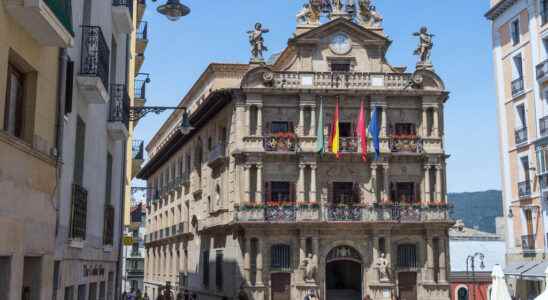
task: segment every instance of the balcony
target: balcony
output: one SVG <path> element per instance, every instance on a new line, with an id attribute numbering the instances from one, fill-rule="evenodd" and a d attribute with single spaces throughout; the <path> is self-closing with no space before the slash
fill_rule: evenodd
<path id="1" fill-rule="evenodd" d="M 178 234 L 185 234 L 189 233 L 189 231 L 188 222 L 181 222 L 178 224 L 177 233 Z"/>
<path id="2" fill-rule="evenodd" d="M 7 0 L 4 1 L 8 14 L 12 16 L 14 20 L 28 32 L 32 35 L 35 40 L 42 46 L 66 48 L 70 48 L 74 43 L 74 35 L 72 23 L 71 2 L 70 0 Z"/>
<path id="3" fill-rule="evenodd" d="M 208 156 L 208 166 L 213 167 L 217 166 L 225 162 L 226 158 L 225 151 L 225 145 L 222 143 L 215 145 L 209 153 Z"/>
<path id="4" fill-rule="evenodd" d="M 522 248 L 523 252 L 535 252 L 535 235 L 522 235 L 521 238 Z"/>
<path id="5" fill-rule="evenodd" d="M 527 198 L 531 196 L 531 187 L 529 179 L 518 183 L 518 194 L 519 198 Z"/>
<path id="6" fill-rule="evenodd" d="M 136 52 L 135 61 L 134 59 L 134 64 L 135 72 L 138 73 L 139 73 L 144 62 L 145 57 L 143 52 Z"/>
<path id="7" fill-rule="evenodd" d="M 412 153 L 419 154 L 423 152 L 423 142 L 420 138 L 415 135 L 393 135 L 390 137 L 389 146 L 392 153 Z"/>
<path id="8" fill-rule="evenodd" d="M 511 83 L 511 89 L 512 97 L 516 97 L 524 93 L 524 82 L 523 78 L 519 78 L 514 80 Z"/>
<path id="9" fill-rule="evenodd" d="M 87 190 L 78 184 L 74 183 L 72 186 L 71 202 L 70 237 L 71 239 L 75 239 L 86 240 L 87 209 L 87 197 L 88 193 Z"/>
<path id="10" fill-rule="evenodd" d="M 137 0 L 137 21 L 139 22 L 141 21 L 144 14 L 144 12 L 146 8 L 146 0 Z"/>
<path id="11" fill-rule="evenodd" d="M 133 16 L 132 18 L 133 10 L 133 0 L 112 0 L 112 18 L 114 25 L 118 32 L 124 34 L 130 34 L 133 30 Z"/>
<path id="12" fill-rule="evenodd" d="M 540 63 L 536 66 L 536 77 L 537 81 L 542 84 L 548 80 L 548 59 Z"/>
<path id="13" fill-rule="evenodd" d="M 133 140 L 132 143 L 132 177 L 133 179 L 140 170 L 141 170 L 141 166 L 144 161 L 144 141 L 140 140 Z"/>
<path id="14" fill-rule="evenodd" d="M 146 48 L 148 44 L 148 22 L 144 21 L 142 21 L 137 24 L 136 39 L 136 45 L 135 45 L 137 54 L 138 53 L 144 53 Z"/>
<path id="15" fill-rule="evenodd" d="M 527 127 L 522 127 L 524 128 L 516 129 L 515 130 L 515 144 L 518 145 L 526 143 L 528 140 L 528 134 Z"/>
<path id="16" fill-rule="evenodd" d="M 103 244 L 106 245 L 113 245 L 114 230 L 114 226 L 115 210 L 114 206 L 107 204 L 104 209 L 104 219 L 103 240 Z"/>
<path id="17" fill-rule="evenodd" d="M 372 89 L 384 88 L 385 89 L 402 89 L 406 87 L 410 81 L 412 74 L 406 73 L 395 73 L 387 74 L 356 72 L 319 72 L 311 74 L 294 72 L 274 72 L 272 78 L 272 84 L 275 88 L 298 89 L 317 89 L 321 90 L 330 89 Z"/>
<path id="18" fill-rule="evenodd" d="M 541 137 L 545 137 L 548 136 L 548 116 L 545 116 L 539 120 L 539 125 L 540 133 Z"/>
<path id="19" fill-rule="evenodd" d="M 269 136 L 264 137 L 263 142 L 264 150 L 268 152 L 295 152 L 298 147 L 298 139 L 294 133 L 286 132 L 288 133 L 279 133 L 273 134 Z"/>
<path id="20" fill-rule="evenodd" d="M 343 153 L 357 153 L 359 150 L 359 143 L 358 138 L 352 137 L 340 137 L 339 142 L 339 151 Z M 332 152 L 332 148 L 330 147 L 329 146 L 328 142 L 325 143 L 327 143 L 326 147 L 328 150 L 328 152 Z M 329 139 L 327 137 L 326 141 Z"/>
<path id="21" fill-rule="evenodd" d="M 139 107 L 143 106 L 146 102 L 146 85 L 150 82 L 149 75 L 150 74 L 145 74 L 141 73 L 136 75 L 134 82 L 134 92 L 135 106 Z"/>
<path id="22" fill-rule="evenodd" d="M 337 206 L 333 205 L 327 207 L 326 219 L 329 221 L 362 221 L 362 207 L 358 206 Z"/>
<path id="23" fill-rule="evenodd" d="M 108 126 L 109 134 L 114 140 L 122 140 L 127 139 L 128 135 L 129 117 L 129 98 L 127 92 L 126 86 L 119 84 L 112 84 L 111 87 L 110 93 Z"/>
<path id="24" fill-rule="evenodd" d="M 87 101 L 91 104 L 104 104 L 108 102 L 109 97 L 107 91 L 109 80 L 109 69 L 110 51 L 105 40 L 101 27 L 97 26 L 82 26 L 82 41 L 81 60 L 80 73 L 77 80 L 79 90 Z"/>

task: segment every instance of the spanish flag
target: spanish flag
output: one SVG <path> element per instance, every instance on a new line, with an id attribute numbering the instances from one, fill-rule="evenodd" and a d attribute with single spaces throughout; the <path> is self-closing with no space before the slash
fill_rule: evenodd
<path id="1" fill-rule="evenodd" d="M 331 152 L 335 154 L 338 160 L 340 157 L 340 143 L 339 122 L 339 98 L 337 98 L 335 113 L 334 114 L 332 123 L 331 134 L 329 141 Z"/>

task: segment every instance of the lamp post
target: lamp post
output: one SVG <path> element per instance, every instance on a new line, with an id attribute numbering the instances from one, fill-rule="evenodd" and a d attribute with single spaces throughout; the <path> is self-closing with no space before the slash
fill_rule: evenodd
<path id="1" fill-rule="evenodd" d="M 482 271 L 485 267 L 484 262 L 485 255 L 481 252 L 477 252 L 472 255 L 468 255 L 466 259 L 466 269 L 467 275 L 469 272 L 469 265 L 472 273 L 472 299 L 475 300 L 476 298 L 476 293 L 475 291 L 477 287 L 477 285 L 475 281 L 475 263 L 476 259 L 479 259 L 480 263 L 480 268 Z"/>
<path id="2" fill-rule="evenodd" d="M 190 8 L 185 5 L 180 3 L 180 0 L 167 0 L 165 4 L 161 5 L 157 8 L 157 11 L 161 14 L 165 15 L 170 21 L 176 21 L 190 13 Z M 153 0 L 151 1 L 155 2 L 158 0 Z"/>

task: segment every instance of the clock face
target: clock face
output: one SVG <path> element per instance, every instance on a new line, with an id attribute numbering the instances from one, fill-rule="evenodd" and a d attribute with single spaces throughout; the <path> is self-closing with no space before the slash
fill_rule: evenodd
<path id="1" fill-rule="evenodd" d="M 344 54 L 348 53 L 351 49 L 351 43 L 350 39 L 346 34 L 342 33 L 336 33 L 331 39 L 330 47 L 333 52 L 337 54 Z"/>

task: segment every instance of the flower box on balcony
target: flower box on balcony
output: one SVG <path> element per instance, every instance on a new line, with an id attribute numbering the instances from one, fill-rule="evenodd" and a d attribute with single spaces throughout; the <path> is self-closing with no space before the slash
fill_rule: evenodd
<path id="1" fill-rule="evenodd" d="M 296 151 L 298 143 L 297 137 L 294 133 L 290 132 L 278 132 L 265 137 L 263 141 L 265 151 L 272 152 L 292 152 Z"/>

